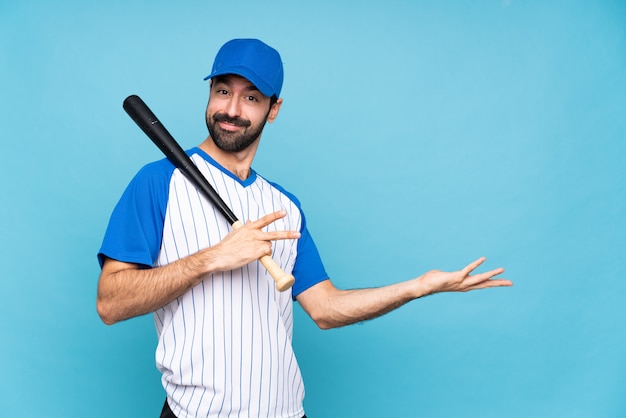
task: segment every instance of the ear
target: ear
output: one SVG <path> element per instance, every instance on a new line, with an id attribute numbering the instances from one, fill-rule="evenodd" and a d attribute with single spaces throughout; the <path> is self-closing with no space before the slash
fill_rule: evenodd
<path id="1" fill-rule="evenodd" d="M 279 98 L 272 106 L 268 114 L 267 121 L 272 124 L 277 117 L 281 106 L 283 102 L 283 98 Z"/>

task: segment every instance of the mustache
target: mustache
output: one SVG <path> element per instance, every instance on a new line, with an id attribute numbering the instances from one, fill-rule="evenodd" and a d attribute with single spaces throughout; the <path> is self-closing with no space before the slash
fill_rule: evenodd
<path id="1" fill-rule="evenodd" d="M 252 123 L 248 120 L 237 117 L 231 117 L 223 113 L 217 113 L 213 116 L 213 120 L 216 122 L 224 122 L 235 125 L 235 126 L 244 127 L 249 127 Z"/>

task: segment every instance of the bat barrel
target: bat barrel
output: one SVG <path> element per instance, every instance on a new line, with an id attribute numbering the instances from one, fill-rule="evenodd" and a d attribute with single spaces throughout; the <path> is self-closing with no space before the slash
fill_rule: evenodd
<path id="1" fill-rule="evenodd" d="M 231 224 L 235 223 L 238 219 L 209 183 L 178 143 L 156 117 L 141 98 L 135 95 L 131 95 L 124 100 L 123 107 L 131 118 L 176 167 L 180 169 L 186 176 L 200 191 L 208 199 L 213 203 L 220 212 Z"/>

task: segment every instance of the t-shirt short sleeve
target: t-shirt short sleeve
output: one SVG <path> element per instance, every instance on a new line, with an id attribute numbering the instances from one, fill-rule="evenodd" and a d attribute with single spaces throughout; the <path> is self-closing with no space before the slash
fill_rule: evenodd
<path id="1" fill-rule="evenodd" d="M 329 278 L 326 272 L 318 250 L 310 233 L 307 227 L 306 218 L 302 209 L 300 201 L 292 194 L 276 183 L 270 183 L 276 188 L 286 195 L 297 206 L 300 211 L 302 220 L 300 229 L 301 235 L 297 245 L 297 255 L 295 264 L 292 273 L 295 279 L 292 289 L 292 296 L 294 301 L 299 294 L 318 283 L 328 279 Z"/>
<path id="2" fill-rule="evenodd" d="M 105 257 L 111 258 L 119 261 L 138 264 L 148 267 L 152 267 L 157 258 L 161 244 L 162 234 L 169 189 L 169 183 L 174 167 L 169 161 L 164 159 L 144 166 L 131 181 L 113 211 L 98 256 L 101 267 Z"/>

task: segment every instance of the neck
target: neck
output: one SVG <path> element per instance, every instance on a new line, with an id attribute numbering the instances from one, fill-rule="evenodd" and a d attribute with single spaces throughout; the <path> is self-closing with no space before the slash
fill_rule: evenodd
<path id="1" fill-rule="evenodd" d="M 206 152 L 212 158 L 226 169 L 242 180 L 244 180 L 248 178 L 251 172 L 251 166 L 258 147 L 258 140 L 254 143 L 244 150 L 236 153 L 228 152 L 222 150 L 216 146 L 210 136 L 198 147 Z"/>

